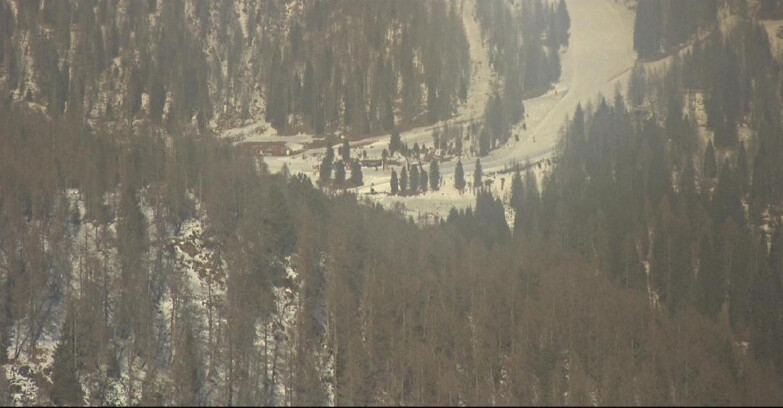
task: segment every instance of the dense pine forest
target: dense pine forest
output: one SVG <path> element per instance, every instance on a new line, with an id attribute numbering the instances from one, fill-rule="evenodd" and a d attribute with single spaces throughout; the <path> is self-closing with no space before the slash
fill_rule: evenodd
<path id="1" fill-rule="evenodd" d="M 396 121 L 435 121 L 450 115 L 460 94 L 469 86 L 467 46 L 456 4 L 441 2 L 225 2 L 160 2 L 152 1 L 52 2 L 4 2 L 0 8 L 0 20 L 4 21 L 0 61 L 4 65 L 6 86 L 24 99 L 45 104 L 53 117 L 67 113 L 95 122 L 116 122 L 116 127 L 131 126 L 136 119 L 147 119 L 170 130 L 181 124 L 194 124 L 201 131 L 249 119 L 260 112 L 281 132 L 291 127 L 323 133 L 326 127 L 342 127 L 364 132 L 393 126 Z M 422 86 L 430 95 L 422 95 Z"/>
<path id="2" fill-rule="evenodd" d="M 453 2 L 338 1 L 310 2 L 227 2 L 185 1 L 17 2 L 8 0 L 0 5 L 1 30 L 0 55 L 3 86 L 17 99 L 44 105 L 51 117 L 67 115 L 88 120 L 91 125 L 119 132 L 134 127 L 135 121 L 148 121 L 175 133 L 182 126 L 193 127 L 203 133 L 245 123 L 260 114 L 280 132 L 308 131 L 318 134 L 340 130 L 358 136 L 450 118 L 470 87 L 470 62 L 461 13 L 464 5 Z M 525 49 L 518 49 L 519 28 L 509 20 L 509 6 L 502 2 L 488 3 L 490 10 L 479 9 L 482 15 L 494 12 L 493 18 L 482 17 L 483 30 L 496 47 L 511 80 L 507 84 L 514 99 L 537 92 L 560 76 L 548 67 L 559 64 L 557 51 L 543 56 L 539 33 L 560 29 L 547 37 L 549 50 L 566 40 L 567 20 L 564 2 L 555 14 L 555 6 L 537 1 L 535 10 L 521 14 L 527 19 L 521 27 L 527 27 Z M 519 59 L 530 58 L 522 80 Z M 503 19 L 503 28 L 494 27 L 494 19 Z"/>
<path id="3" fill-rule="evenodd" d="M 440 1 L 209 2 L 205 1 L 7 1 L 0 2 L 0 405 L 779 405 L 783 399 L 783 90 L 780 63 L 760 20 L 783 17 L 779 2 L 667 1 L 640 0 L 634 5 L 634 48 L 639 58 L 626 83 L 612 95 L 598 95 L 565 117 L 549 173 L 529 163 L 509 173 L 510 196 L 500 196 L 485 183 L 480 164 L 524 122 L 526 100 L 546 94 L 561 77 L 561 55 L 570 45 L 571 18 L 565 1 L 480 1 L 475 8 L 494 77 L 478 136 L 480 160 L 453 158 L 455 187 L 474 203 L 430 224 L 418 224 L 399 207 L 386 207 L 351 190 L 322 189 L 323 182 L 363 185 L 359 152 L 348 140 L 392 133 L 390 147 L 406 150 L 398 130 L 452 118 L 471 90 L 472 64 L 461 10 L 467 3 Z M 342 143 L 327 136 L 317 177 L 287 169 L 271 172 L 265 158 L 218 135 L 220 130 L 262 117 L 282 134 L 346 132 Z M 404 196 L 443 189 L 445 163 L 435 160 L 391 169 L 391 195 Z M 437 134 L 450 143 L 462 143 L 463 135 Z"/>

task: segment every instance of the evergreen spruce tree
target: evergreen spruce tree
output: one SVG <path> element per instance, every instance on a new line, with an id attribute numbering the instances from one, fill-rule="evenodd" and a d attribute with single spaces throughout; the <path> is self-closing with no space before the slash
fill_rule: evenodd
<path id="1" fill-rule="evenodd" d="M 315 110 L 313 117 L 312 124 L 313 129 L 316 134 L 323 134 L 326 129 L 326 117 L 324 96 L 319 94 L 316 99 Z"/>
<path id="2" fill-rule="evenodd" d="M 632 109 L 643 104 L 646 92 L 646 71 L 643 64 L 637 62 L 632 69 L 628 85 L 628 93 Z"/>
<path id="3" fill-rule="evenodd" d="M 420 175 L 418 170 L 418 166 L 415 165 L 411 166 L 409 182 L 411 194 L 417 194 L 419 189 Z"/>
<path id="4" fill-rule="evenodd" d="M 549 23 L 546 30 L 546 46 L 552 51 L 557 51 L 559 47 L 560 43 L 559 36 L 559 30 L 557 26 L 556 13 L 553 7 L 550 10 Z"/>
<path id="5" fill-rule="evenodd" d="M 479 155 L 483 157 L 487 155 L 490 149 L 491 145 L 491 137 L 490 132 L 486 126 L 482 128 L 479 138 Z"/>
<path id="6" fill-rule="evenodd" d="M 549 54 L 548 64 L 549 82 L 556 82 L 560 78 L 562 69 L 561 65 L 560 54 L 557 52 L 553 52 Z"/>
<path id="7" fill-rule="evenodd" d="M 324 182 L 328 182 L 331 178 L 332 168 L 332 164 L 334 156 L 334 152 L 330 144 L 326 149 L 326 153 L 322 161 L 319 170 L 319 181 Z"/>
<path id="8" fill-rule="evenodd" d="M 473 189 L 477 189 L 481 188 L 482 184 L 483 175 L 481 166 L 480 159 L 477 158 L 475 165 L 473 177 Z"/>
<path id="9" fill-rule="evenodd" d="M 332 143 L 331 140 L 327 139 L 327 146 L 328 146 L 325 153 L 325 157 L 328 159 L 329 163 L 332 163 L 335 157 L 334 151 L 332 147 Z"/>
<path id="10" fill-rule="evenodd" d="M 408 189 L 408 173 L 406 167 L 407 166 L 403 166 L 401 171 L 400 174 L 399 187 L 400 185 L 400 192 L 404 195 L 407 193 Z"/>
<path id="11" fill-rule="evenodd" d="M 350 145 L 348 140 L 346 137 L 343 142 L 341 151 L 343 163 L 350 163 Z"/>
<path id="12" fill-rule="evenodd" d="M 393 105 L 391 101 L 391 96 L 387 96 L 387 99 L 384 104 L 383 125 L 383 129 L 387 131 L 394 129 L 395 119 L 393 109 Z"/>
<path id="13" fill-rule="evenodd" d="M 73 316 L 68 312 L 63 327 L 61 337 L 54 354 L 54 360 L 52 368 L 52 389 L 51 394 L 52 402 L 56 405 L 66 405 L 70 406 L 81 405 L 83 397 L 83 390 L 77 374 L 78 362 L 76 350 L 76 344 L 74 344 L 75 329 Z"/>
<path id="14" fill-rule="evenodd" d="M 569 42 L 570 18 L 565 2 L 565 0 L 561 0 L 558 2 L 557 9 L 555 15 L 556 25 L 559 31 L 558 37 L 561 45 L 568 46 Z"/>
<path id="15" fill-rule="evenodd" d="M 399 187 L 398 178 L 396 171 L 392 169 L 390 182 L 391 192 L 392 195 L 397 195 L 399 191 Z"/>
<path id="16" fill-rule="evenodd" d="M 202 370 L 204 366 L 200 351 L 200 339 L 194 321 L 195 317 L 191 304 L 182 306 L 177 320 L 179 324 L 173 334 L 172 344 L 175 357 L 171 368 L 172 376 L 175 380 L 172 388 L 175 404 L 189 406 L 200 405 L 204 377 Z"/>
<path id="17" fill-rule="evenodd" d="M 504 89 L 502 97 L 502 108 L 505 109 L 504 118 L 509 124 L 517 124 L 524 116 L 525 107 L 524 109 L 522 87 L 519 78 L 518 70 L 514 69 L 506 74 L 506 79 L 504 83 Z M 557 55 L 557 52 L 552 53 Z"/>
<path id="18" fill-rule="evenodd" d="M 455 180 L 454 184 L 455 188 L 461 191 L 465 188 L 466 182 L 464 176 L 464 172 L 461 160 L 458 160 L 455 169 Z"/>
<path id="19" fill-rule="evenodd" d="M 437 159 L 433 158 L 432 162 L 430 164 L 429 177 L 430 187 L 433 191 L 438 190 L 440 182 L 440 178 L 439 165 Z"/>
<path id="20" fill-rule="evenodd" d="M 422 168 L 424 167 L 420 167 L 420 172 L 419 170 L 420 176 L 420 181 L 419 185 L 421 190 L 425 193 L 428 189 L 428 180 L 429 182 L 428 173 Z"/>
<path id="21" fill-rule="evenodd" d="M 316 97 L 314 73 L 311 61 L 309 59 L 306 64 L 305 69 L 302 87 L 302 112 L 306 115 L 311 115 L 314 111 L 314 107 L 316 103 Z"/>
<path id="22" fill-rule="evenodd" d="M 354 185 L 359 186 L 363 185 L 363 176 L 361 168 L 361 164 L 357 161 L 353 161 L 351 165 L 351 181 Z"/>
<path id="23" fill-rule="evenodd" d="M 541 200 L 537 181 L 535 176 L 531 170 L 528 170 L 525 176 L 525 186 L 523 191 L 524 203 L 520 205 L 523 213 L 523 230 L 528 232 L 538 230 L 538 219 L 540 218 Z"/>
<path id="24" fill-rule="evenodd" d="M 345 182 L 346 176 L 346 171 L 344 162 L 340 161 L 338 161 L 334 167 L 335 167 L 335 182 L 339 185 L 343 184 Z"/>
<path id="25" fill-rule="evenodd" d="M 392 130 L 389 145 L 389 153 L 393 155 L 396 151 L 401 150 L 402 147 L 401 138 L 399 131 L 396 128 Z"/>

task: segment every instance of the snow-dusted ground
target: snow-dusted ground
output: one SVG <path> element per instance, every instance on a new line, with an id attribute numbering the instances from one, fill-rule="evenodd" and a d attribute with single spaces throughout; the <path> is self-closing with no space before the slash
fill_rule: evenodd
<path id="1" fill-rule="evenodd" d="M 569 0 L 567 4 L 571 19 L 570 44 L 563 54 L 561 80 L 546 94 L 525 101 L 526 111 L 526 131 L 517 126 L 513 131 L 519 138 L 518 142 L 513 138 L 505 145 L 480 160 L 486 178 L 494 178 L 492 190 L 502 197 L 507 196 L 511 178 L 511 174 L 499 175 L 494 174 L 527 161 L 536 162 L 550 157 L 559 140 L 560 130 L 566 117 L 572 115 L 578 103 L 585 104 L 599 94 L 611 96 L 618 85 L 625 85 L 636 57 L 633 47 L 633 11 L 611 0 L 583 1 Z M 481 119 L 495 77 L 489 66 L 487 49 L 481 38 L 479 25 L 475 18 L 475 2 L 470 2 L 461 7 L 473 64 L 472 79 L 466 104 L 460 108 L 458 116 L 447 121 L 405 131 L 400 138 L 410 146 L 416 143 L 433 146 L 432 132 L 446 124 L 453 126 L 467 124 Z M 451 207 L 466 207 L 475 203 L 475 196 L 468 192 L 461 193 L 453 188 L 453 176 L 457 159 L 452 159 L 439 164 L 443 182 L 441 190 L 410 197 L 388 196 L 391 169 L 363 168 L 364 186 L 354 189 L 359 195 L 381 203 L 388 208 L 399 202 L 409 209 L 408 214 L 433 213 L 445 216 Z M 291 173 L 303 172 L 315 180 L 323 149 L 313 149 L 288 157 L 264 157 L 265 161 L 271 171 L 278 171 L 285 163 Z M 352 143 L 353 157 L 366 150 L 368 157 L 380 157 L 381 151 L 388 146 L 389 135 L 382 135 Z M 252 140 L 273 140 L 277 138 L 271 131 L 237 130 L 226 132 L 231 136 L 259 132 Z M 476 158 L 467 153 L 462 159 L 466 180 L 471 181 Z M 545 166 L 535 171 L 538 178 L 550 168 Z M 666 62 L 660 61 L 650 65 L 658 66 Z M 424 168 L 429 172 L 428 163 L 423 163 Z M 298 139 L 307 139 L 307 135 L 300 135 Z M 369 194 L 374 189 L 378 194 Z M 506 178 L 502 184 L 500 178 Z"/>

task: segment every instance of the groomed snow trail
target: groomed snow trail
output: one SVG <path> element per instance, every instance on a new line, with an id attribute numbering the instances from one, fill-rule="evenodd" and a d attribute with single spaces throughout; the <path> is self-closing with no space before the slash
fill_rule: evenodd
<path id="1" fill-rule="evenodd" d="M 520 132 L 520 142 L 511 141 L 506 145 L 492 152 L 481 160 L 484 171 L 502 170 L 504 166 L 529 159 L 533 160 L 551 154 L 559 139 L 559 132 L 567 116 L 572 115 L 579 103 L 583 105 L 600 94 L 612 98 L 616 84 L 626 85 L 626 74 L 633 66 L 635 59 L 633 47 L 633 15 L 629 10 L 609 0 L 599 1 L 569 0 L 567 4 L 572 23 L 569 48 L 564 55 L 561 82 L 556 85 L 558 96 L 551 92 L 525 102 L 530 106 L 527 126 L 530 132 Z"/>
<path id="2" fill-rule="evenodd" d="M 464 120 L 476 119 L 482 117 L 492 89 L 491 87 L 492 73 L 490 67 L 488 50 L 483 42 L 482 37 L 480 24 L 477 20 L 476 1 L 462 3 L 462 16 L 466 37 L 469 43 L 469 52 L 472 64 L 471 71 L 471 79 L 467 102 L 460 109 L 459 118 Z"/>

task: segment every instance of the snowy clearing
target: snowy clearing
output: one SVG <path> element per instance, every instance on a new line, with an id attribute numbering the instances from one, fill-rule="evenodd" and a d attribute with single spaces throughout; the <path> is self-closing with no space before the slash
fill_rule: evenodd
<path id="1" fill-rule="evenodd" d="M 485 177 L 493 177 L 493 191 L 502 197 L 510 183 L 511 174 L 503 176 L 493 175 L 528 161 L 537 162 L 550 158 L 559 140 L 560 131 L 566 117 L 572 114 L 578 104 L 584 104 L 600 95 L 611 96 L 617 87 L 626 84 L 636 57 L 633 47 L 633 11 L 611 0 L 593 1 L 589 2 L 570 0 L 567 4 L 571 19 L 570 45 L 562 54 L 562 78 L 548 93 L 525 101 L 526 111 L 526 131 L 517 126 L 512 132 L 520 138 L 518 142 L 512 137 L 509 142 L 480 159 Z M 407 207 L 411 216 L 419 212 L 445 215 L 452 206 L 465 207 L 474 204 L 475 196 L 469 193 L 461 194 L 452 187 L 456 158 L 440 163 L 440 171 L 443 181 L 441 190 L 410 197 L 388 196 L 391 169 L 363 168 L 364 186 L 353 189 L 360 197 L 366 197 L 388 207 L 399 201 Z M 432 132 L 446 124 L 462 124 L 481 119 L 493 79 L 488 62 L 488 51 L 482 42 L 478 23 L 475 19 L 475 2 L 462 9 L 473 65 L 473 74 L 467 103 L 461 107 L 458 117 L 428 126 L 412 129 L 401 134 L 402 141 L 411 146 L 415 143 L 432 145 Z M 323 154 L 323 149 L 312 149 L 287 157 L 264 157 L 270 171 L 278 171 L 285 163 L 292 175 L 300 171 L 317 180 L 317 168 Z M 310 140 L 308 135 L 298 135 L 296 139 L 277 137 L 270 128 L 258 131 L 263 125 L 226 131 L 225 136 L 247 135 L 256 132 L 252 140 L 281 140 L 303 142 Z M 382 135 L 352 143 L 354 157 L 366 150 L 368 157 L 379 157 L 382 150 L 387 147 L 389 135 Z M 476 157 L 466 154 L 461 158 L 466 178 L 471 180 Z M 501 189 L 500 177 L 505 177 L 505 189 Z M 379 194 L 369 194 L 373 189 Z M 422 164 L 428 171 L 428 163 Z"/>

